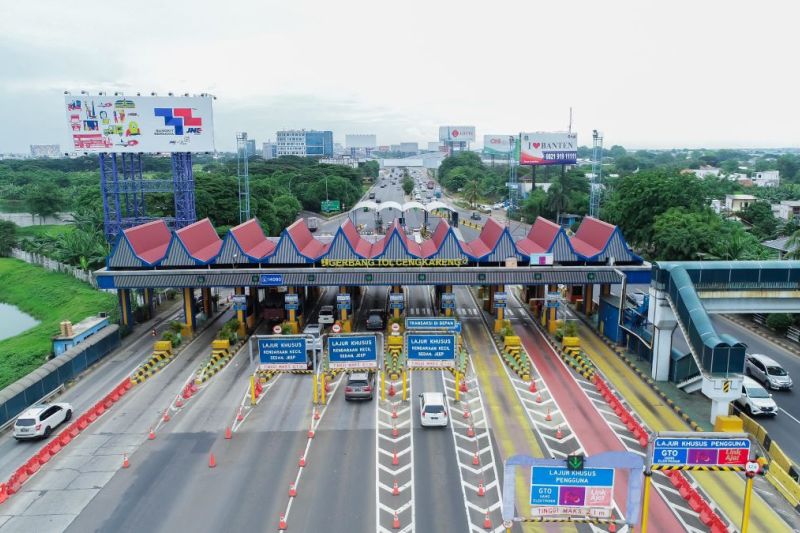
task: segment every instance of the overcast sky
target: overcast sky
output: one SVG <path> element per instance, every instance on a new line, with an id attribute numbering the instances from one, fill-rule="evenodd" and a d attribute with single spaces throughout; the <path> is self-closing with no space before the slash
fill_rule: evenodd
<path id="1" fill-rule="evenodd" d="M 552 1 L 336 0 L 293 0 L 211 1 L 141 0 L 133 2 L 39 0 L 25 1 L 0 0 L 0 118 L 0 152 L 28 152 L 30 144 L 67 143 L 62 91 L 213 93 L 217 150 L 233 149 L 236 131 L 246 131 L 260 143 L 284 128 L 333 129 L 335 142 L 344 142 L 345 133 L 376 133 L 380 144 L 435 141 L 441 124 L 476 125 L 479 141 L 484 134 L 567 129 L 570 105 L 580 144 L 591 144 L 591 129 L 604 131 L 606 146 L 647 147 L 800 147 L 800 83 L 797 35 L 800 5 L 796 0 L 726 1 L 671 0 Z"/>

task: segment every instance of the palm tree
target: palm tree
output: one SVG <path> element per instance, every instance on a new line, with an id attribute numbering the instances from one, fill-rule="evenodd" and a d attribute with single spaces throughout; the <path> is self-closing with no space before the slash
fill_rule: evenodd
<path id="1" fill-rule="evenodd" d="M 480 186 L 478 180 L 473 179 L 465 183 L 463 193 L 466 199 L 472 208 L 480 195 Z"/>
<path id="2" fill-rule="evenodd" d="M 798 229 L 790 236 L 786 242 L 785 248 L 788 252 L 784 255 L 788 259 L 800 259 L 800 229 Z"/>
<path id="3" fill-rule="evenodd" d="M 559 220 L 561 212 L 566 209 L 568 202 L 568 197 L 564 189 L 560 180 L 558 180 L 553 182 L 548 191 L 548 209 L 552 212 L 556 212 L 556 223 L 560 223 Z"/>

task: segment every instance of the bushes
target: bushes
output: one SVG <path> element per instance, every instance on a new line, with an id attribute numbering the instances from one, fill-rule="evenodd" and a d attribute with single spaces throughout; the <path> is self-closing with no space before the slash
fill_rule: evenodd
<path id="1" fill-rule="evenodd" d="M 220 339 L 230 340 L 231 345 L 235 344 L 238 340 L 238 331 L 241 324 L 238 319 L 234 318 L 225 323 L 225 324 L 221 329 L 217 336 Z"/>
<path id="2" fill-rule="evenodd" d="M 780 333 L 785 333 L 792 324 L 793 323 L 791 315 L 784 313 L 776 313 L 768 315 L 766 322 L 767 327 L 776 331 Z"/>

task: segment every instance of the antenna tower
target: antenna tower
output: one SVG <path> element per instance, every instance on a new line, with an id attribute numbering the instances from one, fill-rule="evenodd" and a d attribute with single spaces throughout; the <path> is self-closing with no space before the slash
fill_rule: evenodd
<path id="1" fill-rule="evenodd" d="M 600 197 L 601 192 L 602 172 L 603 134 L 597 130 L 593 130 L 592 174 L 590 186 L 590 216 L 595 218 L 599 217 Z"/>
<path id="2" fill-rule="evenodd" d="M 239 218 L 240 224 L 250 219 L 250 204 L 249 181 L 247 142 L 247 132 L 241 132 L 236 134 L 237 148 L 237 177 L 239 197 Z"/>

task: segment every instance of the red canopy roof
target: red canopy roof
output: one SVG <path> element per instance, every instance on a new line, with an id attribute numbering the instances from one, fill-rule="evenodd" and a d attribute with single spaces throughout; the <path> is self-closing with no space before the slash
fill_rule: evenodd
<path id="1" fill-rule="evenodd" d="M 260 259 L 269 255 L 274 251 L 276 246 L 274 242 L 267 239 L 261 227 L 256 219 L 252 219 L 234 227 L 230 230 L 243 252 L 251 257 Z"/>
<path id="2" fill-rule="evenodd" d="M 313 237 L 304 219 L 300 218 L 285 230 L 301 254 L 308 258 L 315 259 L 321 256 L 327 251 L 327 247 Z"/>
<path id="3" fill-rule="evenodd" d="M 362 257 L 367 258 L 372 257 L 372 244 L 361 236 L 352 221 L 348 218 L 342 225 L 341 228 L 343 234 L 348 241 L 355 252 Z"/>
<path id="4" fill-rule="evenodd" d="M 171 233 L 164 220 L 159 219 L 137 226 L 123 230 L 124 235 L 130 244 L 135 254 L 142 260 L 148 263 L 154 263 L 163 258 L 166 254 L 171 237 Z"/>
<path id="5" fill-rule="evenodd" d="M 574 250 L 579 254 L 586 257 L 592 257 L 598 255 L 606 246 L 614 232 L 615 226 L 595 218 L 588 216 L 584 217 L 576 233 L 570 240 Z"/>
<path id="6" fill-rule="evenodd" d="M 518 249 L 527 254 L 545 253 L 551 248 L 561 229 L 559 225 L 542 217 L 538 217 L 528 233 L 526 237 L 516 242 Z"/>
<path id="7" fill-rule="evenodd" d="M 478 237 L 474 240 L 466 244 L 465 248 L 470 255 L 474 257 L 481 257 L 486 255 L 493 251 L 503 233 L 504 229 L 501 225 L 489 217 L 483 227 Z"/>
<path id="8" fill-rule="evenodd" d="M 205 218 L 190 225 L 180 229 L 175 232 L 176 236 L 182 243 L 191 257 L 202 262 L 207 262 L 217 255 L 218 255 L 222 245 L 222 241 L 218 236 L 209 219 Z"/>

